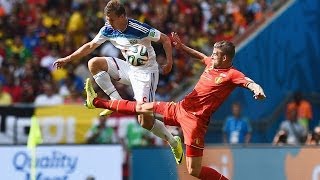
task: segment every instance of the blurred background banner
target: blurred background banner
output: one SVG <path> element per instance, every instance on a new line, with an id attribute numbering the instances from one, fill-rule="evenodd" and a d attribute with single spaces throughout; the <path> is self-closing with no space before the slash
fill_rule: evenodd
<path id="1" fill-rule="evenodd" d="M 84 180 L 88 178 L 120 180 L 122 179 L 122 168 L 123 154 L 121 145 L 89 145 L 85 146 L 73 145 L 65 145 L 61 146 L 39 146 L 37 149 L 37 153 L 36 166 L 37 170 L 36 179 L 75 179 Z M 0 146 L 0 167 L 1 171 L 0 175 L 0 179 L 30 179 L 30 172 L 31 158 L 29 152 L 25 146 L 9 146 L 11 147 Z M 107 162 L 113 162 L 111 163 L 105 163 Z"/>
<path id="2" fill-rule="evenodd" d="M 304 179 L 313 180 L 318 180 L 320 177 L 320 156 L 319 158 L 320 149 L 312 147 L 275 147 L 263 145 L 264 146 L 252 146 L 248 147 L 238 146 L 215 146 L 211 145 L 205 149 L 203 159 L 203 164 L 214 168 L 232 180 L 271 180 L 300 180 Z M 178 179 L 185 180 L 194 180 L 196 179 L 189 176 L 186 167 L 185 160 L 182 165 L 176 166 L 176 165 L 169 149 L 161 148 L 137 148 L 132 150 L 132 168 L 132 179 L 147 180 L 149 176 L 154 180 L 164 180 L 162 179 L 174 180 Z M 148 165 L 145 165 L 146 160 L 148 160 Z"/>
<path id="3" fill-rule="evenodd" d="M 39 107 L 35 109 L 35 114 L 39 121 L 42 128 L 43 134 L 44 143 L 85 143 L 85 135 L 88 130 L 91 126 L 93 121 L 97 118 L 97 114 L 102 110 L 97 109 L 89 110 L 83 105 L 59 105 L 61 106 Z"/>
<path id="4" fill-rule="evenodd" d="M 29 107 L 25 106 L 21 107 L 0 107 L 1 122 L 0 127 L 0 144 L 23 144 L 27 142 L 29 129 L 31 124 L 31 118 L 34 114 L 39 123 L 42 134 L 44 144 L 62 144 L 66 143 L 77 144 L 86 143 L 86 136 L 88 131 L 92 125 L 97 123 L 98 119 L 98 115 L 101 109 L 88 110 L 82 105 L 58 105 L 60 106 L 40 107 Z M 107 125 L 117 129 L 117 135 L 122 136 L 126 131 L 126 127 L 128 123 L 137 121 L 135 116 L 128 116 L 115 113 L 110 117 L 108 118 Z"/>
<path id="5" fill-rule="evenodd" d="M 6 107 L 0 107 L 0 144 L 17 144 L 26 143 L 28 138 L 28 135 L 31 123 L 31 117 L 33 116 L 35 107 L 31 106 L 10 106 Z M 41 124 L 40 127 L 41 129 Z"/>

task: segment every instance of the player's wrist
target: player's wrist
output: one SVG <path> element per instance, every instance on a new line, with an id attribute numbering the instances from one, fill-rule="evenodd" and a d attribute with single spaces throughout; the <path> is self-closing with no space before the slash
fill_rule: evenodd
<path id="1" fill-rule="evenodd" d="M 168 58 L 166 65 L 168 66 L 172 66 L 173 64 L 172 58 L 170 61 Z"/>
<path id="2" fill-rule="evenodd" d="M 72 59 L 70 55 L 66 57 L 65 56 L 65 61 L 68 62 L 72 61 Z"/>
<path id="3" fill-rule="evenodd" d="M 254 92 L 255 89 L 254 84 L 253 82 L 249 82 L 249 84 L 247 86 L 250 91 Z"/>

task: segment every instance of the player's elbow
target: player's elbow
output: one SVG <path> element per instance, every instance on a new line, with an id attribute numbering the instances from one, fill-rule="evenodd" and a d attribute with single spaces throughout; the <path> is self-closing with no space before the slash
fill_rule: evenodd
<path id="1" fill-rule="evenodd" d="M 91 41 L 87 43 L 84 45 L 88 48 L 86 49 L 90 49 L 90 51 L 92 51 L 96 49 L 99 45 Z"/>
<path id="2" fill-rule="evenodd" d="M 160 37 L 160 42 L 164 45 L 170 45 L 171 47 L 171 41 L 169 37 L 165 34 L 162 33 Z"/>

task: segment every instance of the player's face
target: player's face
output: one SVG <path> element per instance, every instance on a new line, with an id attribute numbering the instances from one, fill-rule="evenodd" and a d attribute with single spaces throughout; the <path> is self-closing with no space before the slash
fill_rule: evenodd
<path id="1" fill-rule="evenodd" d="M 106 16 L 106 19 L 112 27 L 114 29 L 120 30 L 120 28 L 123 23 L 123 22 L 125 19 L 124 15 L 120 15 L 120 16 L 117 15 L 113 12 L 112 12 Z"/>
<path id="2" fill-rule="evenodd" d="M 211 58 L 213 62 L 214 68 L 218 68 L 222 66 L 224 63 L 225 60 L 226 62 L 226 55 L 224 55 L 224 53 L 219 49 L 215 48 L 214 47 L 213 52 L 211 56 Z"/>

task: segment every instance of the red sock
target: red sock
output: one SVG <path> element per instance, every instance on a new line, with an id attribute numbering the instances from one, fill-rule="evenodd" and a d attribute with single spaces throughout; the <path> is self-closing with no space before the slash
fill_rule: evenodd
<path id="1" fill-rule="evenodd" d="M 211 168 L 204 166 L 203 165 L 201 171 L 199 175 L 199 179 L 204 180 L 228 180 L 227 178 L 215 170 Z"/>
<path id="2" fill-rule="evenodd" d="M 97 108 L 109 109 L 113 111 L 121 113 L 130 115 L 132 114 L 136 114 L 136 108 L 135 110 L 136 104 L 137 103 L 133 101 L 123 100 L 107 100 L 99 98 L 95 98 L 93 101 L 93 105 Z"/>

